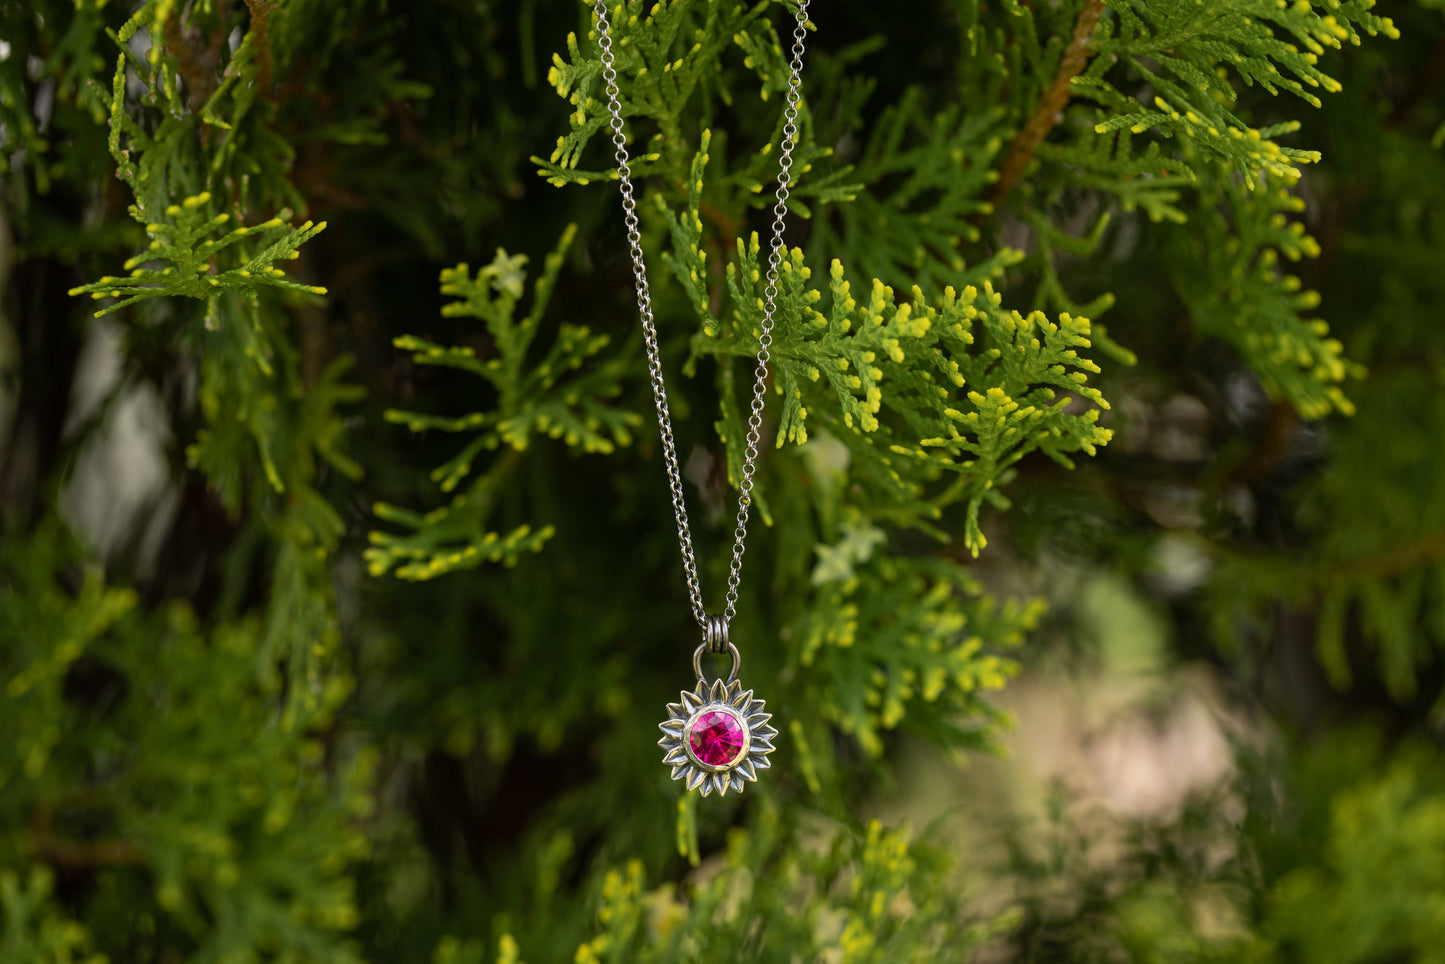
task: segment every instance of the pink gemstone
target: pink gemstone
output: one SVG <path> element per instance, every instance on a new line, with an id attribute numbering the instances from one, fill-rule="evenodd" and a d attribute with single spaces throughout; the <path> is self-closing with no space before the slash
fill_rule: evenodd
<path id="1" fill-rule="evenodd" d="M 722 767 L 734 762 L 744 744 L 744 732 L 741 722 L 730 713 L 719 711 L 709 711 L 701 714 L 692 725 L 688 736 L 690 748 L 697 759 L 709 766 Z"/>

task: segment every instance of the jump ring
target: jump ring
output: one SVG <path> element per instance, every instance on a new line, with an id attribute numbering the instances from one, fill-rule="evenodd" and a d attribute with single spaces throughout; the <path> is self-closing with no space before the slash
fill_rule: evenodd
<path id="1" fill-rule="evenodd" d="M 706 650 L 710 653 L 722 653 L 730 644 L 728 632 L 729 628 L 727 616 L 723 614 L 708 614 L 704 621 L 704 634 Z"/>

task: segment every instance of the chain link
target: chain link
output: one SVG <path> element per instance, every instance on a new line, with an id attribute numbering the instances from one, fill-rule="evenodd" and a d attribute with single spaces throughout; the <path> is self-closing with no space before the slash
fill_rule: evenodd
<path id="1" fill-rule="evenodd" d="M 606 0 L 594 0 L 594 7 L 617 169 L 652 386 L 692 610 L 699 625 L 707 632 L 709 618 L 703 605 L 695 556 L 686 510 L 647 278 L 622 116 Z M 752 400 L 739 491 L 738 509 L 723 625 L 735 616 L 763 417 L 777 289 L 785 250 L 783 234 L 791 178 L 792 154 L 796 143 L 801 77 L 809 0 L 798 0 L 777 185 L 772 236 Z"/>

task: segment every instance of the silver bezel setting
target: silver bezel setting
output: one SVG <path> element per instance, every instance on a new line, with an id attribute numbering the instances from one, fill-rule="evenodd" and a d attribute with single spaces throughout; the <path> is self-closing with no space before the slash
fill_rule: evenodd
<path id="1" fill-rule="evenodd" d="M 672 767 L 672 779 L 685 781 L 688 790 L 698 789 L 704 797 L 715 791 L 724 796 L 729 790 L 740 792 L 748 782 L 755 781 L 757 772 L 772 765 L 766 756 L 774 751 L 773 741 L 779 733 L 768 723 L 772 715 L 765 712 L 763 700 L 755 699 L 751 690 L 744 690 L 738 681 L 717 680 L 710 684 L 701 679 L 693 691 L 682 691 L 680 702 L 668 705 L 669 719 L 659 725 L 664 735 L 658 742 L 664 751 L 664 763 Z M 693 727 L 701 716 L 709 712 L 724 712 L 741 723 L 744 737 L 743 746 L 729 765 L 712 765 L 702 762 L 692 751 L 689 738 Z"/>
<path id="2" fill-rule="evenodd" d="M 688 757 L 694 765 L 715 772 L 724 772 L 732 769 L 749 753 L 751 742 L 750 729 L 746 718 L 731 706 L 725 704 L 709 703 L 702 707 L 689 718 L 683 728 L 681 742 Z M 742 743 L 740 748 L 730 761 L 724 764 L 708 764 L 697 756 L 692 744 L 692 736 L 695 726 L 703 716 L 712 713 L 722 713 L 731 717 L 738 723 L 742 732 Z"/>

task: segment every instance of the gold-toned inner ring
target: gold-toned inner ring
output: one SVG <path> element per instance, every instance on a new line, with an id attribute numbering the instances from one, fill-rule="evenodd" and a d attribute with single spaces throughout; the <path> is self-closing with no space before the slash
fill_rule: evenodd
<path id="1" fill-rule="evenodd" d="M 691 762 L 699 768 L 711 772 L 725 772 L 736 768 L 741 761 L 747 758 L 751 748 L 751 732 L 747 721 L 738 710 L 728 704 L 715 703 L 702 706 L 689 718 L 683 729 L 682 736 L 682 744 L 685 752 Z M 693 727 L 702 716 L 710 712 L 723 712 L 732 716 L 740 725 L 743 736 L 742 746 L 728 763 L 719 765 L 707 763 L 696 756 L 691 744 L 691 738 Z"/>

